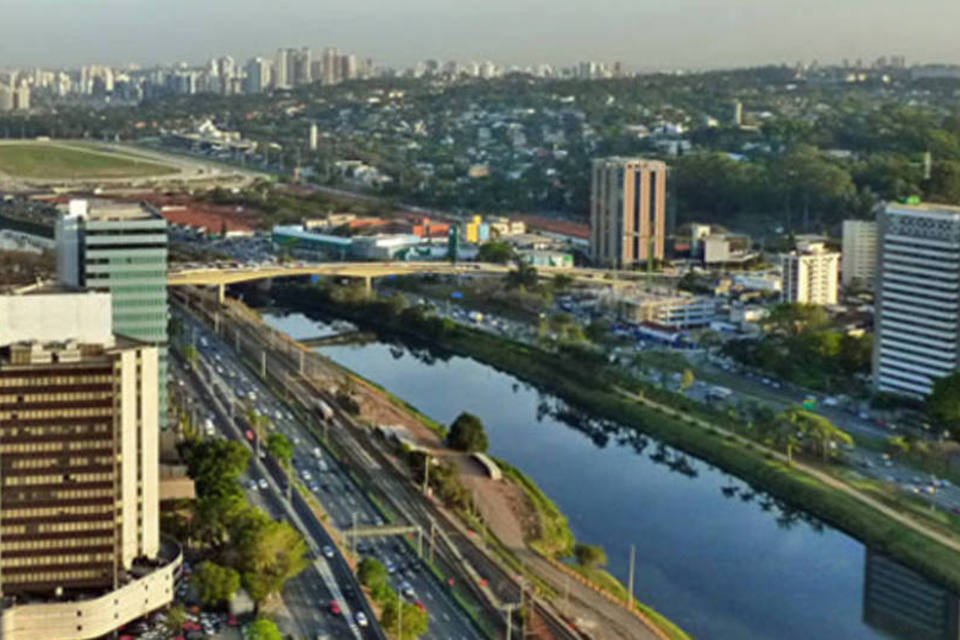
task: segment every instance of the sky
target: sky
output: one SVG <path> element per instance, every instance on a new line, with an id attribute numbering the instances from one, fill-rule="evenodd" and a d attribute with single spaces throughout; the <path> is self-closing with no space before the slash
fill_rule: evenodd
<path id="1" fill-rule="evenodd" d="M 622 61 L 628 69 L 651 70 L 723 68 L 803 61 L 840 62 L 843 58 L 870 60 L 882 55 L 905 55 L 909 63 L 960 62 L 957 26 L 960 22 L 960 0 L 479 0 L 141 0 L 0 0 L 0 67 L 71 66 L 91 64 L 200 62 L 227 53 L 241 60 L 255 54 L 270 54 L 279 47 L 334 46 L 386 65 L 402 67 L 423 59 L 491 60 L 501 64 L 573 64 L 581 60 Z"/>

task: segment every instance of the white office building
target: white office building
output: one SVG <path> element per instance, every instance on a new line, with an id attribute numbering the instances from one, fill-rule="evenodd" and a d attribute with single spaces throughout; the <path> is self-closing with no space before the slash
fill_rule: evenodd
<path id="1" fill-rule="evenodd" d="M 840 254 L 826 249 L 825 244 L 818 242 L 800 242 L 796 250 L 782 256 L 783 283 L 781 297 L 782 302 L 823 305 L 836 305 L 838 296 Z"/>
<path id="2" fill-rule="evenodd" d="M 890 204 L 878 218 L 879 248 L 873 368 L 874 384 L 878 390 L 920 397 L 928 395 L 935 380 L 951 373 L 960 366 L 960 259 L 960 207 L 930 204 L 912 205 Z"/>
<path id="3" fill-rule="evenodd" d="M 877 263 L 877 223 L 873 220 L 844 220 L 843 225 L 842 256 L 841 269 L 842 283 L 845 288 L 860 288 L 873 289 L 876 277 Z"/>

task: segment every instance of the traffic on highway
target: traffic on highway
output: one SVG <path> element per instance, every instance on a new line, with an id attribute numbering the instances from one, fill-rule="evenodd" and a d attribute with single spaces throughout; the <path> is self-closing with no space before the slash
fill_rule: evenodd
<path id="1" fill-rule="evenodd" d="M 385 526 L 384 517 L 357 484 L 352 476 L 325 450 L 301 421 L 237 359 L 234 350 L 187 313 L 178 314 L 199 355 L 194 376 L 183 369 L 176 374 L 178 386 L 198 391 L 194 396 L 213 427 L 211 435 L 241 438 L 250 443 L 252 433 L 238 425 L 248 407 L 268 418 L 268 429 L 282 432 L 295 447 L 292 474 L 296 475 L 295 482 L 320 505 L 329 518 L 328 522 L 342 532 L 355 528 Z M 306 529 L 316 554 L 314 566 L 329 566 L 334 585 L 322 579 L 299 578 L 292 586 L 288 605 L 303 631 L 332 634 L 332 638 L 346 637 L 345 632 L 366 638 L 383 637 L 340 550 L 318 521 L 304 496 L 293 490 L 293 510 Z M 404 598 L 429 613 L 430 625 L 426 638 L 463 640 L 484 637 L 417 555 L 415 540 L 396 535 L 372 535 L 353 540 L 354 552 L 360 556 L 373 556 L 382 562 L 390 574 L 392 587 Z M 289 479 L 264 448 L 260 450 L 260 458 L 252 461 L 247 486 L 247 492 L 270 504 L 270 513 L 282 515 L 291 508 L 286 499 Z"/>

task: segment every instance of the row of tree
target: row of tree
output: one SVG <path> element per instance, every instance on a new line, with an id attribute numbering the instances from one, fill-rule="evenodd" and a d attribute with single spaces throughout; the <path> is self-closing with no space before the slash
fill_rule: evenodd
<path id="1" fill-rule="evenodd" d="M 271 519 L 266 513 L 247 502 L 240 484 L 240 478 L 249 465 L 250 452 L 239 442 L 217 439 L 207 439 L 186 443 L 182 448 L 182 454 L 197 488 L 197 500 L 192 509 L 180 523 L 179 537 L 208 559 L 199 566 L 195 581 L 201 600 L 209 606 L 222 606 L 230 601 L 242 586 L 258 607 L 272 595 L 280 593 L 286 581 L 295 576 L 307 566 L 307 547 L 302 535 L 288 523 Z"/>

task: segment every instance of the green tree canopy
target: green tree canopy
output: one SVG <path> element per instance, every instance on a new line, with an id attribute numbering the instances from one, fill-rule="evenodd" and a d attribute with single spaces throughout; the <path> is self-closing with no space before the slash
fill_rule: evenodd
<path id="1" fill-rule="evenodd" d="M 595 568 L 607 565 L 607 556 L 605 551 L 601 546 L 582 543 L 577 543 L 574 547 L 574 555 L 578 563 L 585 568 Z"/>
<path id="2" fill-rule="evenodd" d="M 931 393 L 926 400 L 926 410 L 931 419 L 936 421 L 938 425 L 951 431 L 956 438 L 960 431 L 960 372 L 954 372 L 935 381 Z"/>
<path id="3" fill-rule="evenodd" d="M 210 561 L 205 561 L 199 567 L 193 579 L 194 583 L 198 590 L 198 594 L 202 603 L 210 607 L 218 607 L 232 601 L 240 587 L 240 575 L 236 570 L 218 565 Z"/>
<path id="4" fill-rule="evenodd" d="M 511 245 L 502 241 L 489 241 L 480 245 L 477 255 L 477 259 L 482 262 L 505 264 L 511 261 L 514 257 L 515 253 Z"/>
<path id="5" fill-rule="evenodd" d="M 390 635 L 398 640 L 406 640 L 419 638 L 427 633 L 429 626 L 429 619 L 428 614 L 415 605 L 393 598 L 384 603 L 380 621 L 383 628 Z M 397 635 L 398 612 L 402 611 L 399 622 L 401 626 L 400 634 Z"/>
<path id="6" fill-rule="evenodd" d="M 268 437 L 266 441 L 267 451 L 276 458 L 281 465 L 285 467 L 290 464 L 294 453 L 294 447 L 286 435 L 279 432 L 273 432 Z"/>
<path id="7" fill-rule="evenodd" d="M 259 617 L 248 627 L 246 640 L 283 640 L 283 637 L 275 622 L 267 618 Z"/>
<path id="8" fill-rule="evenodd" d="M 481 420 L 475 415 L 464 412 L 459 415 L 451 425 L 447 439 L 447 444 L 455 449 L 471 453 L 476 452 L 485 452 L 488 447 L 488 440 Z"/>
<path id="9" fill-rule="evenodd" d="M 250 509 L 236 524 L 232 533 L 234 537 L 228 555 L 232 560 L 231 564 L 239 569 L 243 586 L 259 606 L 271 595 L 279 593 L 286 581 L 295 576 L 307 566 L 307 546 L 302 536 L 287 522 L 273 520 L 260 509 Z"/>

